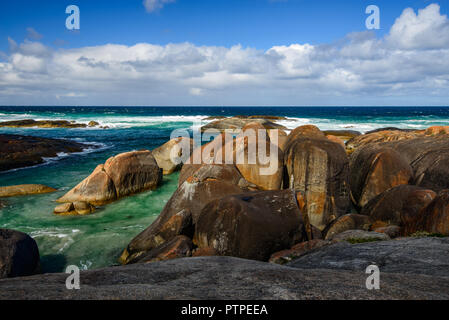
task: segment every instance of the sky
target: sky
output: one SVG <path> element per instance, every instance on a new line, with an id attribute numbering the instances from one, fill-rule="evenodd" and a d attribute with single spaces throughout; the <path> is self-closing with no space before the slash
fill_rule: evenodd
<path id="1" fill-rule="evenodd" d="M 317 1 L 306 0 L 86 0 L 0 1 L 0 105 L 77 105 L 226 106 L 262 106 L 279 105 L 294 106 L 449 105 L 449 0 L 432 1 L 374 0 Z M 80 30 L 66 29 L 66 8 L 70 5 L 78 5 L 80 12 Z M 380 30 L 367 30 L 365 22 L 369 15 L 365 12 L 367 5 L 376 5 L 380 11 Z"/>

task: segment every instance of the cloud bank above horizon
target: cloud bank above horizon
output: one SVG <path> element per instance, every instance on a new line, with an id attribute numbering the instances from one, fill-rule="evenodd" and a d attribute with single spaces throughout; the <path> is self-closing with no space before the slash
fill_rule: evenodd
<path id="1" fill-rule="evenodd" d="M 0 104 L 7 105 L 250 105 L 449 105 L 449 18 L 441 13 L 438 4 L 431 4 L 417 12 L 409 8 L 404 10 L 385 37 L 377 38 L 374 33 L 368 31 L 348 34 L 345 38 L 333 43 L 315 45 L 298 43 L 274 46 L 267 50 L 262 50 L 236 45 L 229 48 L 214 46 L 197 46 L 191 43 L 178 43 L 163 45 L 141 43 L 131 46 L 115 44 L 69 49 L 56 49 L 46 46 L 37 40 L 42 37 L 35 29 L 29 28 L 29 37 L 21 43 L 9 38 L 10 50 L 0 61 Z M 158 6 L 173 0 L 147 0 L 143 1 L 148 11 L 158 10 Z"/>

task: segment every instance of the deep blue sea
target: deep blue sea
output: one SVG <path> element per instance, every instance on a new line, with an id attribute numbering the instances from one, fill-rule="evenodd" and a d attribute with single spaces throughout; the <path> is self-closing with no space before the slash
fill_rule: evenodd
<path id="1" fill-rule="evenodd" d="M 7 172 L 0 173 L 0 186 L 34 183 L 46 184 L 59 190 L 52 194 L 8 198 L 6 208 L 0 209 L 0 227 L 15 229 L 28 233 L 37 241 L 41 255 L 42 265 L 45 272 L 62 271 L 67 265 L 74 264 L 84 269 L 98 268 L 115 264 L 120 253 L 130 240 L 153 222 L 176 188 L 178 173 L 164 177 L 162 186 L 155 191 L 145 192 L 116 202 L 98 210 L 93 215 L 80 217 L 61 217 L 53 215 L 54 201 L 84 179 L 96 166 L 115 154 L 132 150 L 152 149 L 166 142 L 173 130 L 192 127 L 207 116 L 260 115 L 286 116 L 290 119 L 277 122 L 290 129 L 306 124 L 313 124 L 324 130 L 334 130 L 349 129 L 363 132 L 383 127 L 394 127 L 414 129 L 422 129 L 435 125 L 449 125 L 449 107 L 0 107 L 0 121 L 28 119 L 45 120 L 72 120 L 83 123 L 93 120 L 110 129 L 89 128 L 78 129 L 0 128 L 0 133 L 7 133 L 69 139 L 94 145 L 98 148 L 72 155 L 61 154 L 58 158 L 48 160 L 44 165 Z"/>

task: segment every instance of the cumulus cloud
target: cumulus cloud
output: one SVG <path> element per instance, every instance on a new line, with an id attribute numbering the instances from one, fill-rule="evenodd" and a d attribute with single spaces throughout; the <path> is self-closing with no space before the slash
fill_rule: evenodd
<path id="1" fill-rule="evenodd" d="M 371 32 L 352 33 L 332 44 L 311 45 L 306 43 L 275 46 L 265 51 L 236 45 L 229 48 L 214 46 L 197 46 L 190 43 L 182 43 L 162 45 L 143 43 L 130 46 L 116 44 L 70 49 L 52 49 L 39 42 L 27 40 L 19 44 L 9 38 L 10 53 L 4 62 L 0 62 L 0 104 L 26 104 L 169 105 L 334 105 L 449 104 L 449 44 L 447 37 L 448 18 L 440 14 L 438 5 L 431 5 L 416 14 L 407 8 L 397 20 L 386 37 L 379 39 Z"/>
<path id="2" fill-rule="evenodd" d="M 144 0 L 143 3 L 145 8 L 147 12 L 153 12 L 162 9 L 165 4 L 172 3 L 176 1 L 174 0 Z"/>

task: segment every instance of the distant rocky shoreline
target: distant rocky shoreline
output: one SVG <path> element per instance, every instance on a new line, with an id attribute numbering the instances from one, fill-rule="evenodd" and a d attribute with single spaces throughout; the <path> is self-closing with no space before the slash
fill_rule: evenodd
<path id="1" fill-rule="evenodd" d="M 94 213 L 95 208 L 136 193 L 157 188 L 166 175 L 180 170 L 178 187 L 156 220 L 129 243 L 120 256 L 120 263 L 136 265 L 85 272 L 94 285 L 78 297 L 124 298 L 131 294 L 142 296 L 140 289 L 125 281 L 119 285 L 113 279 L 128 272 L 138 272 L 142 282 L 153 287 L 152 272 L 164 267 L 174 277 L 180 269 L 198 268 L 197 261 L 211 265 L 211 272 L 217 274 L 224 270 L 217 261 L 234 265 L 239 270 L 251 270 L 265 274 L 257 281 L 276 281 L 276 275 L 298 272 L 298 280 L 307 281 L 299 276 L 302 272 L 333 274 L 342 281 L 347 281 L 352 293 L 348 296 L 336 281 L 330 283 L 331 294 L 323 294 L 324 283 L 318 283 L 312 297 L 347 298 L 353 294 L 355 298 L 436 298 L 439 291 L 442 298 L 449 298 L 443 289 L 449 280 L 448 275 L 436 270 L 442 266 L 449 268 L 449 255 L 444 255 L 448 247 L 449 225 L 449 127 L 431 127 L 425 130 L 378 129 L 364 134 L 352 130 L 323 131 L 312 125 L 299 126 L 288 133 L 276 122 L 277 116 L 219 118 L 201 128 L 203 132 L 209 129 L 218 131 L 215 140 L 193 149 L 193 139 L 175 138 L 154 150 L 133 151 L 117 155 L 100 164 L 89 176 L 57 200 L 60 204 L 53 213 L 61 215 L 82 215 Z M 381 269 L 390 266 L 388 289 L 378 295 L 361 292 L 348 270 L 362 274 L 368 263 L 378 260 Z M 257 150 L 261 145 L 267 150 L 277 150 L 275 171 L 265 175 L 259 173 L 269 165 L 261 161 L 240 163 L 234 160 L 242 153 L 247 160 L 250 150 Z M 423 261 L 425 256 L 427 271 L 401 274 L 399 266 L 401 259 Z M 36 286 L 57 288 L 58 276 L 34 276 L 33 281 Z M 286 297 L 303 298 L 307 295 L 283 281 Z M 96 278 L 104 278 L 105 274 L 110 275 L 110 291 L 96 288 Z M 365 246 L 372 256 L 355 266 L 351 259 L 360 261 L 359 250 Z M 187 297 L 204 298 L 204 287 L 199 285 L 197 290 L 191 290 Z M 423 290 L 407 287 L 411 276 L 422 282 Z M 145 297 L 168 297 L 161 285 L 156 292 Z M 265 135 L 252 140 L 247 136 L 252 130 L 263 131 Z M 13 283 L 18 286 L 18 280 L 1 280 L 0 287 L 10 288 Z M 184 164 L 173 163 L 172 154 L 184 159 Z M 129 288 L 129 293 L 120 293 L 115 286 Z M 230 130 L 236 134 L 231 140 L 225 140 Z M 221 292 L 215 292 L 214 297 L 227 297 Z M 68 297 L 73 294 L 58 290 L 61 295 Z M 33 288 L 24 286 L 24 290 L 33 294 Z M 346 268 L 331 267 L 346 263 Z M 249 295 L 249 299 L 266 297 Z M 194 161 L 200 153 L 200 164 Z M 271 266 L 283 263 L 289 267 Z M 190 153 L 183 154 L 186 145 Z M 225 164 L 224 159 L 235 159 Z M 426 273 L 430 278 L 419 277 Z M 174 294 L 174 298 L 184 297 Z"/>

